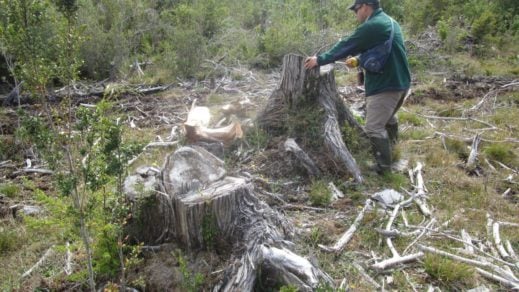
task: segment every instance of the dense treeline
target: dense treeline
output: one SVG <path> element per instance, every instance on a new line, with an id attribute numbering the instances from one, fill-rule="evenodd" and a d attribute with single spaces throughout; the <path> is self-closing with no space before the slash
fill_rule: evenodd
<path id="1" fill-rule="evenodd" d="M 165 82 L 176 77 L 205 77 L 211 71 L 206 60 L 218 61 L 229 65 L 240 64 L 263 68 L 277 66 L 283 55 L 289 52 L 313 53 L 350 31 L 355 25 L 355 18 L 347 8 L 351 1 L 335 0 L 268 0 L 264 1 L 242 0 L 238 1 L 224 0 L 46 0 L 38 1 L 14 0 L 0 0 L 0 48 L 1 52 L 0 65 L 1 78 L 13 84 L 13 76 L 17 81 L 24 80 L 34 88 L 50 82 L 63 82 L 78 77 L 91 79 L 126 78 L 132 62 L 153 62 L 148 72 L 152 82 Z M 432 25 L 437 30 L 447 50 L 464 50 L 463 44 L 469 42 L 476 46 L 475 54 L 485 55 L 490 45 L 504 47 L 517 40 L 519 28 L 519 3 L 515 0 L 462 0 L 458 1 L 436 0 L 382 0 L 382 7 L 401 22 L 410 34 L 418 34 Z"/>

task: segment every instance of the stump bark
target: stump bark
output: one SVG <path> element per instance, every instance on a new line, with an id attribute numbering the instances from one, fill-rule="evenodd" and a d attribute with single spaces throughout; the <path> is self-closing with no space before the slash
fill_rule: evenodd
<path id="1" fill-rule="evenodd" d="M 290 248 L 293 244 L 289 241 L 294 233 L 292 225 L 286 218 L 255 196 L 252 184 L 244 178 L 227 176 L 223 161 L 201 147 L 192 146 L 180 148 L 170 155 L 160 174 L 145 172 L 128 177 L 125 183 L 128 198 L 136 200 L 137 215 L 131 235 L 147 244 L 156 244 L 171 241 L 180 242 L 189 249 L 198 249 L 210 245 L 215 239 L 226 241 L 236 252 L 232 253 L 231 263 L 218 285 L 212 291 L 252 291 L 261 271 L 280 282 L 298 287 L 299 291 L 312 291 L 321 282 L 332 284 L 331 278 L 306 259 L 292 252 Z M 141 189 L 136 184 L 144 185 Z"/>
<path id="2" fill-rule="evenodd" d="M 363 177 L 355 160 L 342 139 L 340 128 L 345 122 L 357 130 L 363 132 L 362 128 L 355 119 L 349 109 L 339 97 L 336 86 L 333 67 L 329 65 L 309 70 L 304 69 L 304 57 L 292 54 L 284 56 L 282 78 L 279 86 L 271 95 L 265 107 L 258 115 L 257 125 L 274 134 L 282 132 L 287 122 L 287 117 L 291 110 L 296 110 L 300 104 L 309 102 L 324 108 L 325 114 L 322 124 L 322 133 L 323 145 L 337 167 L 344 167 L 358 183 L 363 183 Z"/>

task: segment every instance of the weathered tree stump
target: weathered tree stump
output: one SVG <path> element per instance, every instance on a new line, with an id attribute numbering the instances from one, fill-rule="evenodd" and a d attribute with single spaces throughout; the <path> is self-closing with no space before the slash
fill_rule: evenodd
<path id="1" fill-rule="evenodd" d="M 279 88 L 274 90 L 265 107 L 259 114 L 257 120 L 258 125 L 272 133 L 277 133 L 285 127 L 290 110 L 296 110 L 301 103 L 312 103 L 325 109 L 325 114 L 322 124 L 322 131 L 323 143 L 337 167 L 344 167 L 352 176 L 357 183 L 363 183 L 363 178 L 355 160 L 341 138 L 340 126 L 346 121 L 357 130 L 363 131 L 361 126 L 357 123 L 352 114 L 340 98 L 337 92 L 333 68 L 329 65 L 309 70 L 304 69 L 304 57 L 296 55 L 286 55 L 284 59 L 282 76 Z"/>
<path id="2" fill-rule="evenodd" d="M 279 213 L 257 198 L 254 194 L 252 184 L 243 178 L 225 176 L 224 162 L 201 147 L 194 146 L 180 148 L 169 156 L 164 167 L 159 175 L 147 172 L 128 177 L 125 184 L 128 197 L 138 202 L 136 220 L 129 232 L 133 237 L 148 244 L 154 244 L 171 241 L 180 242 L 189 249 L 196 249 L 208 246 L 217 238 L 223 240 L 237 252 L 232 255 L 234 259 L 214 291 L 252 291 L 260 272 L 269 271 L 279 282 L 296 286 L 301 291 L 312 291 L 320 282 L 333 283 L 329 277 L 306 259 L 290 251 L 290 240 L 293 235 L 292 225 Z M 140 188 L 136 184 L 143 184 Z"/>

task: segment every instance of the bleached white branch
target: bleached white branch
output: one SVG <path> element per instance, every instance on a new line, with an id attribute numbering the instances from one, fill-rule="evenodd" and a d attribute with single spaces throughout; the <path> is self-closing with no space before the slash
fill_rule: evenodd
<path id="1" fill-rule="evenodd" d="M 383 270 L 401 263 L 405 263 L 409 262 L 414 261 L 424 256 L 424 252 L 420 252 L 412 254 L 406 256 L 398 257 L 393 257 L 384 261 L 373 264 L 371 267 L 376 270 Z"/>
<path id="2" fill-rule="evenodd" d="M 23 279 L 30 275 L 34 270 L 39 268 L 50 255 L 52 254 L 54 245 L 47 249 L 47 250 L 41 258 L 28 270 L 22 274 L 21 279 Z"/>
<path id="3" fill-rule="evenodd" d="M 478 267 L 487 268 L 491 269 L 496 273 L 500 274 L 500 276 L 513 281 L 517 281 L 517 278 L 513 274 L 498 266 L 489 262 L 485 262 L 467 258 L 457 255 L 450 253 L 434 248 L 422 245 L 418 245 L 419 249 L 425 252 L 433 253 L 439 255 L 450 258 L 450 259 L 465 263 L 466 264 Z"/>
<path id="4" fill-rule="evenodd" d="M 403 254 L 406 254 L 409 249 L 415 244 L 419 241 L 419 239 L 425 235 L 432 226 L 436 223 L 436 219 L 434 217 L 425 227 L 419 235 L 404 249 Z"/>
<path id="5" fill-rule="evenodd" d="M 461 234 L 464 246 L 465 246 L 465 250 L 471 254 L 475 253 L 474 252 L 474 248 L 472 244 L 472 239 L 471 237 L 465 229 L 461 229 Z"/>
<path id="6" fill-rule="evenodd" d="M 491 273 L 480 268 L 476 268 L 476 271 L 486 278 L 496 281 L 509 287 L 515 289 L 513 290 L 518 290 L 519 288 L 519 283 L 504 278 L 499 276 L 494 273 Z"/>
<path id="7" fill-rule="evenodd" d="M 70 250 L 70 245 L 68 241 L 66 244 L 66 255 L 64 271 L 66 275 L 71 275 L 72 273 L 72 254 Z"/>
<path id="8" fill-rule="evenodd" d="M 502 243 L 499 230 L 499 224 L 498 222 L 494 222 L 492 228 L 493 226 L 493 236 L 495 245 L 499 253 L 503 259 L 508 259 L 510 256 L 507 252 L 502 244 Z"/>
<path id="9" fill-rule="evenodd" d="M 320 245 L 318 246 L 322 249 L 329 252 L 339 252 L 343 250 L 346 245 L 351 239 L 353 235 L 358 228 L 358 226 L 363 218 L 365 213 L 370 206 L 372 205 L 372 201 L 371 199 L 367 199 L 363 208 L 359 214 L 358 214 L 353 223 L 350 227 L 341 237 L 334 246 L 330 247 L 331 246 Z"/>
<path id="10" fill-rule="evenodd" d="M 357 270 L 367 281 L 370 284 L 377 290 L 381 288 L 381 285 L 372 278 L 365 270 L 360 264 L 354 261 L 353 264 L 353 265 Z"/>
<path id="11" fill-rule="evenodd" d="M 506 240 L 505 243 L 505 247 L 507 251 L 510 255 L 510 257 L 516 261 L 519 260 L 519 259 L 516 254 L 512 246 L 510 241 L 508 240 Z"/>

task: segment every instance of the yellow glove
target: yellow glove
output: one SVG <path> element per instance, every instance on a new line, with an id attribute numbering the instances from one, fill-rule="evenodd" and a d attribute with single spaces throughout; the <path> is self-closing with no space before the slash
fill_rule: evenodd
<path id="1" fill-rule="evenodd" d="M 345 61 L 346 66 L 348 66 L 350 68 L 354 68 L 358 67 L 359 63 L 357 58 L 353 57 L 349 58 Z"/>

